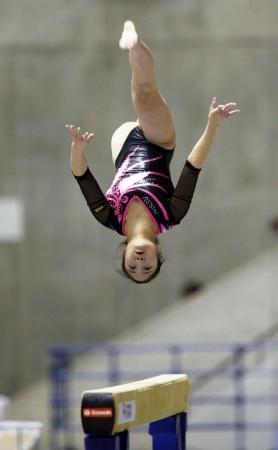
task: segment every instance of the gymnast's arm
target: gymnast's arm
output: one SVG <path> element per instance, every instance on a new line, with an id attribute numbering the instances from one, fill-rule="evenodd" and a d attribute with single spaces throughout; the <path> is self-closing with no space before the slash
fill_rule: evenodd
<path id="1" fill-rule="evenodd" d="M 91 212 L 98 221 L 103 225 L 108 226 L 108 222 L 110 217 L 111 208 L 109 203 L 105 197 L 102 191 L 90 170 L 88 166 L 86 170 L 83 175 L 79 176 L 74 175 L 85 198 L 89 208 Z"/>
<path id="2" fill-rule="evenodd" d="M 175 223 L 179 223 L 184 217 L 187 213 L 189 209 L 193 196 L 197 182 L 199 173 L 201 169 L 195 167 L 187 160 L 185 164 L 175 189 L 173 193 L 169 203 L 171 214 L 173 218 Z"/>
<path id="3" fill-rule="evenodd" d="M 224 105 L 218 105 L 215 97 L 213 97 L 209 110 L 207 126 L 204 132 L 198 141 L 195 145 L 188 158 L 188 161 L 195 167 L 201 169 L 209 154 L 213 144 L 216 135 L 225 118 L 228 118 L 239 112 L 239 110 L 234 108 L 236 107 L 236 103 L 228 103 Z"/>
<path id="4" fill-rule="evenodd" d="M 71 152 L 70 163 L 73 175 L 77 181 L 91 212 L 98 221 L 104 225 L 107 225 L 109 218 L 111 208 L 96 180 L 89 169 L 86 156 L 84 152 L 85 146 L 91 141 L 93 134 L 86 133 L 82 134 L 80 128 L 77 128 L 72 125 L 67 125 L 73 139 L 71 147 Z"/>
<path id="5" fill-rule="evenodd" d="M 237 103 L 229 103 L 225 105 L 217 105 L 215 96 L 211 103 L 208 116 L 208 122 L 205 131 L 194 147 L 189 155 L 179 180 L 170 201 L 170 209 L 175 223 L 179 223 L 186 214 L 190 206 L 196 185 L 199 173 L 205 162 L 209 154 L 218 130 L 224 119 L 236 114 L 240 110 L 234 109 Z"/>

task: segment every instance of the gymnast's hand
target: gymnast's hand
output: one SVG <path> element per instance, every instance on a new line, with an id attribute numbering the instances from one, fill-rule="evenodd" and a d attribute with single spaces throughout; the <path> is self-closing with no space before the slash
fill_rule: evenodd
<path id="1" fill-rule="evenodd" d="M 80 127 L 76 127 L 73 125 L 68 125 L 67 123 L 66 127 L 69 131 L 72 137 L 72 148 L 75 150 L 83 151 L 85 147 L 92 139 L 94 135 L 94 133 L 85 132 L 85 133 L 82 132 Z"/>
<path id="2" fill-rule="evenodd" d="M 235 103 L 228 103 L 224 105 L 218 105 L 216 101 L 216 97 L 213 97 L 210 107 L 209 111 L 208 120 L 209 125 L 212 126 L 219 127 L 222 123 L 224 119 L 232 116 L 240 111 L 239 109 L 235 109 L 237 104 Z"/>

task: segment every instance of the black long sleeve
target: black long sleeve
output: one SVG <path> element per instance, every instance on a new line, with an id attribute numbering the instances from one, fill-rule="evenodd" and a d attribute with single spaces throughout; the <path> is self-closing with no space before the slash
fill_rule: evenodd
<path id="1" fill-rule="evenodd" d="M 187 160 L 184 167 L 175 189 L 172 195 L 169 203 L 172 216 L 176 224 L 180 222 L 188 212 L 193 196 L 198 178 L 199 173 L 201 169 L 196 168 Z"/>
<path id="2" fill-rule="evenodd" d="M 109 203 L 105 197 L 102 191 L 93 175 L 88 167 L 85 173 L 80 176 L 76 176 L 73 174 L 78 183 L 81 190 L 85 198 L 91 212 L 98 221 L 102 224 L 110 227 L 108 223 L 110 215 L 111 208 Z"/>

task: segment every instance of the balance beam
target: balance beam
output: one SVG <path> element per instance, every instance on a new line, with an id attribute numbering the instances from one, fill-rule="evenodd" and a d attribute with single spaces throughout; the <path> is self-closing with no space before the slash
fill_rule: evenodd
<path id="1" fill-rule="evenodd" d="M 168 374 L 126 384 L 100 389 L 86 391 L 82 393 L 81 410 L 81 419 L 84 432 L 87 436 L 85 440 L 85 450 L 96 450 L 101 449 L 106 450 L 115 449 L 128 450 L 128 429 L 150 423 L 149 432 L 153 437 L 153 450 L 160 450 L 164 447 L 158 443 L 166 442 L 165 435 L 171 435 L 173 439 L 170 439 L 173 445 L 168 445 L 167 450 L 185 450 L 186 413 L 188 409 L 189 383 L 187 376 L 183 375 Z M 177 437 L 177 425 L 181 429 Z M 108 442 L 115 443 L 109 447 Z M 117 437 L 120 443 L 116 444 Z M 163 439 L 158 437 L 164 435 Z M 106 447 L 103 440 L 107 442 Z M 178 445 L 177 441 L 182 441 Z"/>

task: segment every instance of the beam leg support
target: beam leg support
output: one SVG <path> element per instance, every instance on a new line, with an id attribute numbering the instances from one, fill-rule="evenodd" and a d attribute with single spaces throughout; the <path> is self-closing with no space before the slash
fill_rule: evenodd
<path id="1" fill-rule="evenodd" d="M 153 450 L 186 450 L 186 433 L 187 417 L 186 413 L 181 413 L 176 415 L 168 417 L 164 419 L 150 423 L 149 428 L 149 433 L 152 437 L 153 446 L 152 447 Z"/>
<path id="2" fill-rule="evenodd" d="M 84 449 L 87 450 L 129 450 L 129 431 L 124 431 L 111 436 L 95 436 L 89 435 L 85 436 L 84 441 Z"/>

